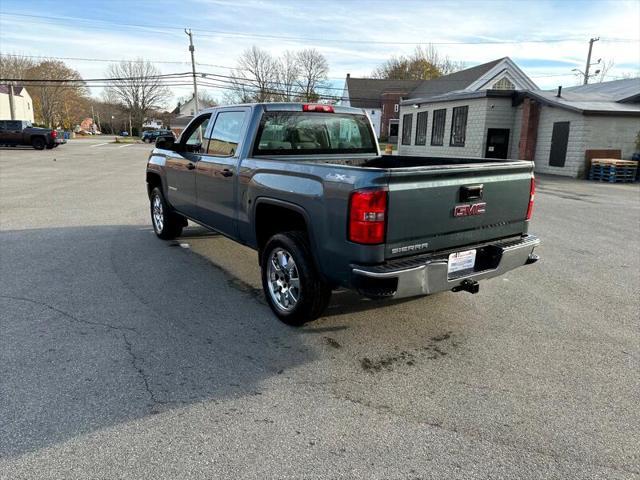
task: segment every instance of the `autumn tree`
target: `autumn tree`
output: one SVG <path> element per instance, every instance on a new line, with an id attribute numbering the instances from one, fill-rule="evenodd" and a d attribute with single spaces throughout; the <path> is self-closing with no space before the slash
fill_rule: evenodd
<path id="1" fill-rule="evenodd" d="M 131 61 L 123 61 L 109 66 L 106 75 L 110 78 L 109 86 L 105 88 L 106 93 L 111 96 L 130 113 L 134 128 L 140 133 L 146 117 L 151 110 L 165 104 L 171 94 L 168 88 L 163 84 L 160 72 L 151 62 L 140 59 Z"/>
<path id="2" fill-rule="evenodd" d="M 44 124 L 51 128 L 61 126 L 66 129 L 70 129 L 81 120 L 86 113 L 88 102 L 88 90 L 80 75 L 77 71 L 70 68 L 63 61 L 50 59 L 40 62 L 27 69 L 24 74 L 26 80 L 41 80 L 35 83 L 24 82 L 33 100 L 36 121 Z"/>
<path id="3" fill-rule="evenodd" d="M 372 76 L 375 78 L 399 80 L 428 80 L 452 73 L 465 67 L 462 63 L 453 61 L 447 56 L 441 55 L 434 46 L 430 44 L 425 48 L 418 46 L 410 56 L 393 56 L 374 71 Z"/>

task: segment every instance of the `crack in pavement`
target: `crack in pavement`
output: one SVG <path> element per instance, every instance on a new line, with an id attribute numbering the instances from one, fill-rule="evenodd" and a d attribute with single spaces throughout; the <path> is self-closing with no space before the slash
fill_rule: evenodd
<path id="1" fill-rule="evenodd" d="M 45 302 L 25 297 L 5 295 L 0 295 L 0 298 L 22 301 L 30 303 L 44 307 L 61 315 L 65 318 L 74 322 L 88 325 L 96 327 L 97 326 L 113 330 L 124 330 L 138 333 L 136 329 L 132 327 L 118 326 L 106 323 L 94 322 L 76 317 L 73 315 L 49 304 Z"/>
<path id="2" fill-rule="evenodd" d="M 149 384 L 149 381 L 147 375 L 142 367 L 138 365 L 140 359 L 133 351 L 133 346 L 125 334 L 123 334 L 123 337 L 127 351 L 131 358 L 131 362 L 133 367 L 137 372 L 143 382 L 145 389 L 154 405 L 164 405 L 170 402 L 158 400 L 155 395 Z"/>

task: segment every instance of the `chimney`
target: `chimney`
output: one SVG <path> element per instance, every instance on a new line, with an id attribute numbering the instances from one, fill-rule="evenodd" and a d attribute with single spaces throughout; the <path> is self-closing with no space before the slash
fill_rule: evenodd
<path id="1" fill-rule="evenodd" d="M 562 85 L 558 86 L 558 88 L 557 92 L 556 97 L 561 98 L 562 86 L 560 86 Z"/>

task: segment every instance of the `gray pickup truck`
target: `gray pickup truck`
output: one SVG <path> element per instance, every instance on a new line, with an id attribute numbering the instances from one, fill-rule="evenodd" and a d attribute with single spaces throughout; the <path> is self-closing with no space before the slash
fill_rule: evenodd
<path id="1" fill-rule="evenodd" d="M 149 158 L 146 173 L 152 222 L 158 238 L 175 239 L 190 220 L 257 250 L 265 296 L 274 313 L 287 324 L 298 325 L 322 315 L 334 288 L 349 288 L 371 298 L 400 298 L 446 291 L 478 292 L 478 280 L 494 277 L 539 259 L 533 252 L 540 240 L 527 233 L 534 200 L 533 163 L 528 161 L 468 158 L 442 158 L 381 155 L 370 121 L 361 109 L 316 104 L 276 103 L 227 106 L 201 111 L 178 138 L 159 138 Z"/>

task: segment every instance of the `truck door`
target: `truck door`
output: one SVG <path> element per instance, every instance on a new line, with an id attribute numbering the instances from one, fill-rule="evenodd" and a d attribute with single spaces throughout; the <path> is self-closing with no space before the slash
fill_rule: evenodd
<path id="1" fill-rule="evenodd" d="M 198 207 L 198 217 L 207 225 L 233 238 L 237 237 L 236 224 L 236 195 L 239 155 L 242 135 L 246 126 L 249 115 L 249 108 L 234 108 L 218 112 L 209 135 L 207 149 L 196 166 L 196 187 Z"/>
<path id="2" fill-rule="evenodd" d="M 206 113 L 191 122 L 181 136 L 175 151 L 166 157 L 166 165 L 167 194 L 169 203 L 178 211 L 190 217 L 197 219 L 195 173 L 196 166 L 206 147 L 204 137 L 212 113 Z"/>

